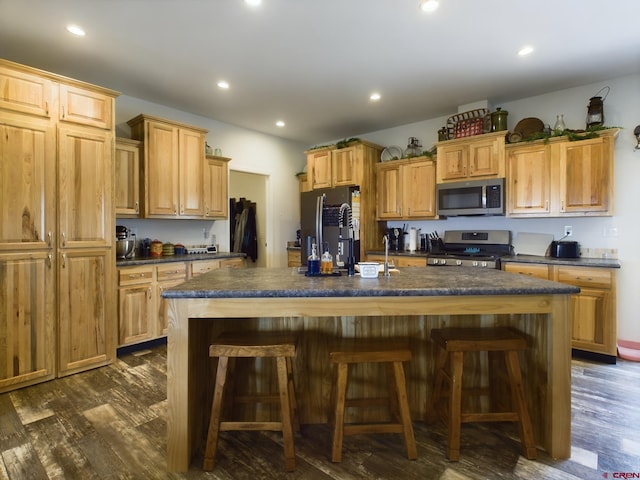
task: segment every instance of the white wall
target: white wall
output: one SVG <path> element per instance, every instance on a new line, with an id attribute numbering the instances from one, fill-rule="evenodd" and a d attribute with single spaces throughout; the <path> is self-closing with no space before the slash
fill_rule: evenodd
<path id="1" fill-rule="evenodd" d="M 640 342 L 640 298 L 634 279 L 634 272 L 640 272 L 640 249 L 637 242 L 640 237 L 640 216 L 637 211 L 640 201 L 640 150 L 634 151 L 636 143 L 633 131 L 640 122 L 640 75 L 636 74 L 610 80 L 605 82 L 577 87 L 544 95 L 493 105 L 492 110 L 498 107 L 508 111 L 508 127 L 513 130 L 517 122 L 527 117 L 537 117 L 553 127 L 557 114 L 563 114 L 568 129 L 584 129 L 588 102 L 605 84 L 612 88 L 604 103 L 605 125 L 623 127 L 615 143 L 615 216 L 611 217 L 550 219 L 510 219 L 505 217 L 469 218 L 453 218 L 437 221 L 409 222 L 410 226 L 421 228 L 421 232 L 481 228 L 506 229 L 514 232 L 528 232 L 551 233 L 558 239 L 562 234 L 564 225 L 573 225 L 573 239 L 578 241 L 583 248 L 617 249 L 621 268 L 617 273 L 618 338 Z M 447 116 L 390 129 L 369 133 L 360 137 L 385 146 L 396 145 L 406 148 L 408 138 L 414 136 L 420 139 L 426 150 L 437 140 L 437 130 L 446 124 Z M 605 231 L 614 226 L 618 232 L 618 237 L 605 236 Z M 400 225 L 390 221 L 391 226 Z"/>
<path id="2" fill-rule="evenodd" d="M 306 161 L 304 154 L 305 145 L 266 135 L 135 98 L 122 95 L 116 99 L 116 134 L 130 139 L 130 130 L 126 121 L 142 113 L 160 117 L 208 129 L 207 141 L 210 146 L 221 149 L 224 156 L 232 158 L 229 164 L 230 169 L 268 176 L 267 206 L 271 223 L 267 227 L 267 264 L 274 267 L 287 265 L 286 242 L 295 238 L 296 231 L 299 227 L 299 184 L 295 174 L 303 169 Z M 157 238 L 162 241 L 190 245 L 211 243 L 211 235 L 215 235 L 221 251 L 229 251 L 229 221 L 159 220 L 130 220 L 118 219 L 117 224 L 136 229 L 138 238 Z M 207 230 L 209 237 L 204 239 L 203 229 Z"/>

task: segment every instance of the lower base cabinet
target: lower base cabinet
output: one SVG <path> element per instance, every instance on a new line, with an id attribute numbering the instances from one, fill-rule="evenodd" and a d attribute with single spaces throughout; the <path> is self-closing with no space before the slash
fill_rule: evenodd
<path id="1" fill-rule="evenodd" d="M 617 352 L 616 303 L 616 278 L 615 269 L 591 267 L 534 264 L 513 262 L 503 263 L 503 270 L 555 281 L 580 287 L 581 293 L 572 296 L 571 302 L 572 316 L 572 348 L 583 351 L 616 358 Z"/>
<path id="2" fill-rule="evenodd" d="M 167 302 L 162 296 L 163 291 L 179 284 L 192 277 L 220 268 L 244 268 L 244 259 L 240 257 L 235 258 L 181 262 L 170 262 L 118 267 L 118 346 L 122 347 L 152 340 L 166 336 L 168 325 Z"/>

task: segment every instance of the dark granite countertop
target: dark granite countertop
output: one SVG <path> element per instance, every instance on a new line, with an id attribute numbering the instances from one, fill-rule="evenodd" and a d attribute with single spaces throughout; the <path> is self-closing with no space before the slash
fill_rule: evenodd
<path id="1" fill-rule="evenodd" d="M 570 259 L 566 259 L 543 256 L 527 255 L 514 255 L 510 256 L 501 257 L 501 262 L 505 263 L 512 262 L 539 264 L 564 265 L 574 266 L 589 267 L 616 268 L 622 267 L 617 259 L 584 258 Z"/>
<path id="2" fill-rule="evenodd" d="M 243 253 L 223 252 L 217 253 L 193 254 L 152 257 L 136 257 L 132 259 L 116 259 L 116 267 L 133 266 L 149 264 L 192 261 L 225 259 L 239 257 L 243 258 L 247 255 Z"/>
<path id="3" fill-rule="evenodd" d="M 283 268 L 220 269 L 209 272 L 163 292 L 162 296 L 166 298 L 258 298 L 281 297 L 350 297 L 497 295 L 558 294 L 576 294 L 581 290 L 577 287 L 494 269 L 480 269 L 471 267 L 441 268 L 401 267 L 389 277 L 366 278 L 345 276 L 307 277 L 295 268 Z"/>

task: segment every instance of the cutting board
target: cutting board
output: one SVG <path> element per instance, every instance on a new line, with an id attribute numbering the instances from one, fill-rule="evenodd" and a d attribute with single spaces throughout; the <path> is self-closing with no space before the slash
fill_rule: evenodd
<path id="1" fill-rule="evenodd" d="M 545 256 L 547 250 L 553 238 L 552 234 L 531 233 L 523 232 L 519 232 L 516 237 L 513 246 L 515 255 L 528 255 Z"/>

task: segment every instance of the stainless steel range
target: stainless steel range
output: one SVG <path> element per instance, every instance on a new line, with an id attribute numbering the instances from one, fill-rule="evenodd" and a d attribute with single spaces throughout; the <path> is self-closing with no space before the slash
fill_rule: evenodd
<path id="1" fill-rule="evenodd" d="M 488 230 L 482 231 L 455 230 L 444 232 L 443 241 L 431 242 L 431 249 L 427 256 L 427 266 L 467 266 L 496 269 L 500 269 L 500 257 L 511 254 L 512 249 L 511 240 L 511 232 L 507 230 Z"/>

